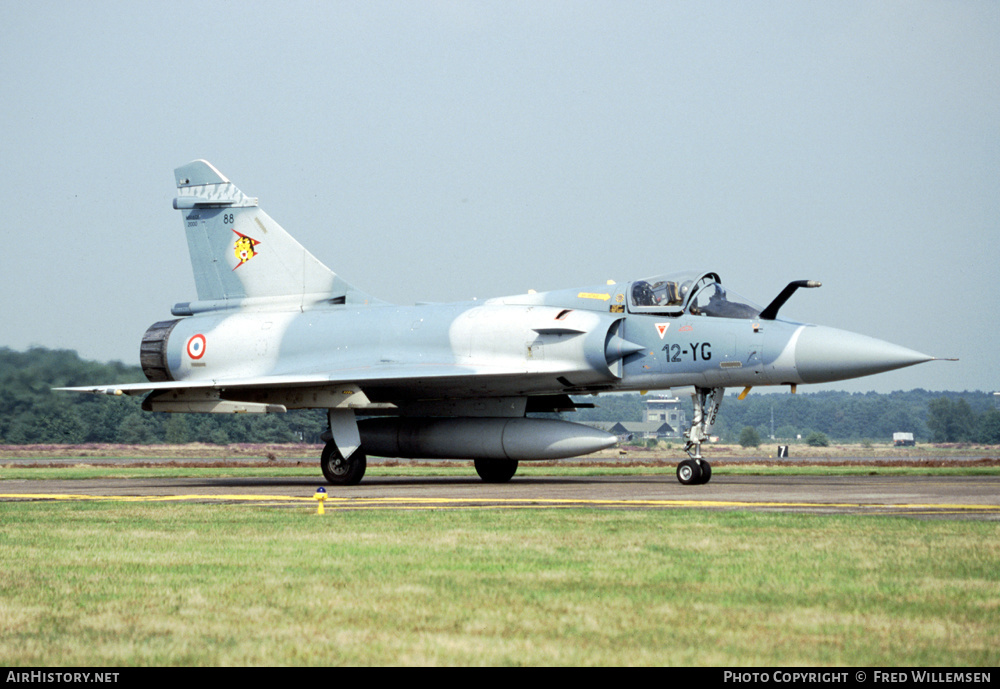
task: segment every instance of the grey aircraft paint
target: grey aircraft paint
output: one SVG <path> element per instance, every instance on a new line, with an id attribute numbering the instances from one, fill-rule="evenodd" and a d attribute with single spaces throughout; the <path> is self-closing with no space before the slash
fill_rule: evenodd
<path id="1" fill-rule="evenodd" d="M 571 457 L 610 447 L 617 440 L 612 434 L 565 421 L 527 417 L 533 412 L 574 410 L 573 394 L 690 388 L 696 409 L 687 437 L 689 458 L 678 465 L 678 479 L 685 484 L 707 483 L 712 469 L 699 453 L 716 417 L 725 388 L 828 382 L 869 375 L 932 360 L 930 356 L 863 335 L 776 318 L 781 305 L 800 287 L 817 287 L 818 283 L 794 281 L 764 310 L 723 288 L 718 274 L 708 272 L 660 276 L 637 281 L 449 304 L 390 305 L 348 284 L 314 257 L 212 165 L 200 159 L 175 170 L 178 193 L 173 204 L 183 215 L 198 299 L 173 306 L 174 319 L 153 324 L 142 338 L 140 361 L 150 383 L 65 389 L 117 395 L 145 395 L 143 409 L 162 412 L 279 413 L 295 408 L 327 409 L 330 428 L 320 466 L 330 483 L 356 484 L 364 474 L 367 454 L 429 458 L 471 458 L 484 481 L 506 481 L 514 475 L 518 461 Z"/>

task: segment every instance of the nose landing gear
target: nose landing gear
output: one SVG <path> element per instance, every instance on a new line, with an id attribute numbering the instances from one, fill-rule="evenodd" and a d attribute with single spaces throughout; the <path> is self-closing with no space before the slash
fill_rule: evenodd
<path id="1" fill-rule="evenodd" d="M 688 438 L 685 449 L 690 458 L 679 463 L 677 470 L 678 481 L 684 485 L 697 485 L 706 483 L 710 480 L 712 472 L 710 464 L 701 457 L 701 443 L 708 439 L 718 413 L 725 390 L 725 388 L 696 388 L 692 395 L 693 403 L 693 415 L 691 427 L 688 432 Z"/>

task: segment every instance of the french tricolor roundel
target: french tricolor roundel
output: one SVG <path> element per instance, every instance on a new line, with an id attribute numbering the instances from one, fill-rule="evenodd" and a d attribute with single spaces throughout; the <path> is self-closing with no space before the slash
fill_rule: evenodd
<path id="1" fill-rule="evenodd" d="M 195 360 L 199 359 L 204 355 L 206 344 L 206 337 L 202 334 L 196 334 L 189 339 L 186 346 L 186 350 L 189 357 Z"/>

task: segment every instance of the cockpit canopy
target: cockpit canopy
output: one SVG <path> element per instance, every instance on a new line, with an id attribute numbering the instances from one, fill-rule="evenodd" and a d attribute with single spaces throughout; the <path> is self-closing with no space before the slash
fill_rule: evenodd
<path id="1" fill-rule="evenodd" d="M 629 293 L 629 306 L 631 312 L 662 314 L 668 316 L 678 316 L 684 313 L 700 316 L 748 319 L 756 318 L 761 311 L 761 307 L 722 287 L 720 276 L 713 272 L 700 273 L 692 272 L 666 275 L 636 281 L 631 285 Z"/>

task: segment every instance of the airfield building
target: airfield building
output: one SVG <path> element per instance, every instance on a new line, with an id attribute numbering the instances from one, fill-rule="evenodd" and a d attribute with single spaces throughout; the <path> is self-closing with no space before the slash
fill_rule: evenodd
<path id="1" fill-rule="evenodd" d="M 643 421 L 615 421 L 589 422 L 585 424 L 609 432 L 617 436 L 620 442 L 681 438 L 687 426 L 687 415 L 679 398 L 661 396 L 651 398 L 646 401 L 645 417 Z"/>
<path id="2" fill-rule="evenodd" d="M 675 397 L 658 396 L 649 398 L 646 403 L 646 422 L 662 422 L 668 424 L 673 432 L 670 437 L 679 437 L 687 425 L 686 413 L 679 398 Z"/>

